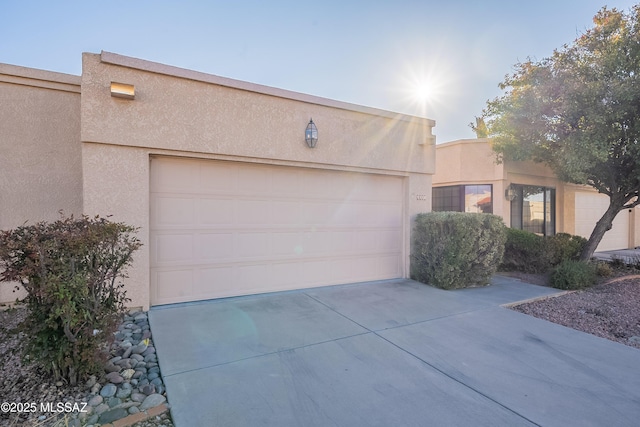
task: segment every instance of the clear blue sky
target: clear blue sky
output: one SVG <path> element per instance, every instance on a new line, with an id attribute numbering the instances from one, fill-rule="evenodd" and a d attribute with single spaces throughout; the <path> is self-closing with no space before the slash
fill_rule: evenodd
<path id="1" fill-rule="evenodd" d="M 475 137 L 468 125 L 481 112 L 487 101 L 499 95 L 498 84 L 517 62 L 529 58 L 542 59 L 592 26 L 592 16 L 603 6 L 627 10 L 636 2 L 628 0 L 560 0 L 515 1 L 497 0 L 390 0 L 192 1 L 132 0 L 120 1 L 98 0 L 0 0 L 0 62 L 79 75 L 81 71 L 81 53 L 107 51 L 228 77 L 353 103 L 435 119 L 438 142 Z M 421 85 L 430 88 L 431 96 L 427 102 L 415 95 Z"/>

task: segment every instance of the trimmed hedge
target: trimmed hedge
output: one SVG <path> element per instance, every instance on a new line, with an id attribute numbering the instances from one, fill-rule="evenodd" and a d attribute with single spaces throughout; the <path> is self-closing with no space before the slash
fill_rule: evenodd
<path id="1" fill-rule="evenodd" d="M 576 236 L 565 233 L 559 233 L 553 236 L 544 237 L 527 231 L 509 228 L 507 232 L 507 237 L 503 262 L 500 266 L 500 270 L 511 271 L 519 271 L 527 273 L 544 273 L 549 271 L 555 266 L 567 260 L 577 260 L 587 240 L 580 236 Z"/>
<path id="2" fill-rule="evenodd" d="M 573 235 L 566 233 L 558 233 L 556 234 L 545 238 L 547 249 L 549 252 L 551 266 L 556 266 L 567 260 L 578 260 L 583 249 L 588 240 L 581 236 Z"/>
<path id="3" fill-rule="evenodd" d="M 488 214 L 449 212 L 431 212 L 417 215 L 412 241 L 411 278 L 444 289 L 453 289 L 488 284 L 492 276 L 496 271 L 502 260 L 507 229 L 499 216 Z"/>

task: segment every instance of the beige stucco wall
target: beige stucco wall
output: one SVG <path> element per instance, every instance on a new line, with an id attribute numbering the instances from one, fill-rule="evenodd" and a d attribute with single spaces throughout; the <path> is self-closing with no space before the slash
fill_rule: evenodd
<path id="1" fill-rule="evenodd" d="M 556 232 L 566 231 L 566 221 L 573 218 L 573 209 L 568 213 L 564 200 L 565 184 L 558 180 L 550 169 L 544 165 L 531 162 L 507 162 L 498 164 L 488 139 L 469 139 L 447 142 L 436 146 L 436 172 L 433 177 L 433 186 L 441 186 L 467 184 L 493 184 L 493 212 L 503 218 L 505 224 L 510 225 L 510 203 L 505 197 L 505 191 L 511 184 L 538 185 L 556 188 Z"/>
<path id="2" fill-rule="evenodd" d="M 138 253 L 127 284 L 131 305 L 149 307 L 149 157 L 155 155 L 175 155 L 196 158 L 205 158 L 390 174 L 406 178 L 406 249 L 413 219 L 417 213 L 430 210 L 431 198 L 431 174 L 434 168 L 435 148 L 432 133 L 433 121 L 236 81 L 108 53 L 83 55 L 82 96 L 83 188 L 84 210 L 87 214 L 113 215 L 112 219 L 140 227 L 139 237 L 144 245 Z M 110 95 L 110 82 L 135 85 L 135 100 L 116 99 Z M 316 149 L 309 149 L 304 141 L 304 130 L 311 117 L 318 127 L 319 140 Z"/>
<path id="3" fill-rule="evenodd" d="M 10 229 L 21 225 L 45 220 L 49 221 L 58 219 L 60 209 L 66 214 L 80 215 L 82 211 L 82 175 L 80 133 L 80 77 L 4 64 L 0 64 L 0 229 Z M 11 291 L 13 287 L 7 284 L 0 284 L 0 302 L 15 301 L 17 295 Z"/>
<path id="4" fill-rule="evenodd" d="M 149 150 L 139 148 L 85 143 L 82 147 L 84 193 L 84 213 L 90 216 L 97 215 L 106 216 L 111 214 L 110 220 L 125 223 L 139 228 L 137 235 L 144 245 L 135 253 L 133 264 L 127 271 L 129 277 L 125 280 L 127 295 L 131 300 L 130 306 L 148 308 L 149 304 L 149 240 L 148 236 L 149 214 Z"/>
<path id="5" fill-rule="evenodd" d="M 632 248 L 640 248 L 640 206 L 638 206 L 633 209 L 630 220 L 630 224 L 631 230 L 633 230 L 629 247 Z"/>
<path id="6" fill-rule="evenodd" d="M 592 187 L 564 183 L 556 178 L 551 169 L 544 165 L 532 162 L 508 162 L 497 164 L 488 139 L 471 139 L 448 142 L 436 146 L 437 157 L 436 172 L 433 177 L 433 187 L 452 185 L 471 184 L 493 184 L 493 193 L 494 213 L 502 217 L 507 225 L 510 225 L 510 204 L 505 197 L 505 191 L 510 184 L 536 185 L 556 188 L 556 232 L 576 234 L 576 193 L 597 193 Z M 640 206 L 622 214 L 629 214 L 629 248 L 640 246 Z"/>
<path id="7" fill-rule="evenodd" d="M 435 173 L 433 177 L 434 185 L 455 185 L 460 182 L 471 182 L 488 183 L 503 179 L 504 173 L 502 164 L 496 164 L 495 159 L 495 155 L 492 151 L 487 139 L 470 139 L 466 140 L 459 140 L 436 145 L 437 155 L 437 159 Z"/>
<path id="8" fill-rule="evenodd" d="M 197 153 L 206 153 L 283 161 L 336 165 L 424 173 L 433 169 L 434 156 L 429 156 L 433 121 L 351 105 L 295 93 L 232 80 L 107 53 L 101 55 L 87 54 L 83 55 L 82 108 L 82 141 L 95 142 Z M 111 81 L 135 85 L 135 101 L 111 98 L 109 90 Z M 311 117 L 320 131 L 317 149 L 310 150 L 304 142 L 304 130 Z"/>

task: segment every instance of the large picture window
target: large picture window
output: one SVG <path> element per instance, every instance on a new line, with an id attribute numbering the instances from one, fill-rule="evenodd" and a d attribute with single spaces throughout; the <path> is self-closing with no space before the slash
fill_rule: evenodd
<path id="1" fill-rule="evenodd" d="M 432 207 L 433 211 L 449 211 L 464 212 L 487 213 L 493 213 L 492 194 L 492 185 L 488 184 L 480 185 L 464 185 L 440 187 L 436 187 L 432 189 Z"/>
<path id="2" fill-rule="evenodd" d="M 538 186 L 518 185 L 512 184 L 511 186 L 515 196 L 511 203 L 511 227 L 528 231 L 541 235 L 547 236 L 555 234 L 555 189 L 551 188 Z"/>

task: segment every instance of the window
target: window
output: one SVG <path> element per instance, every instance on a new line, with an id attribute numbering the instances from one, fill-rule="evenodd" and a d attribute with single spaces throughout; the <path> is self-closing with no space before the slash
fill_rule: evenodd
<path id="1" fill-rule="evenodd" d="M 492 213 L 492 185 L 487 184 L 481 185 L 465 185 L 441 187 L 436 187 L 432 189 L 432 207 L 433 211 L 451 211 L 464 212 L 487 213 Z"/>
<path id="2" fill-rule="evenodd" d="M 449 187 L 438 187 L 432 189 L 432 207 L 433 211 L 462 211 L 461 207 L 460 186 L 453 186 Z"/>
<path id="3" fill-rule="evenodd" d="M 486 213 L 493 213 L 492 204 L 492 185 L 464 185 L 465 197 L 465 212 Z"/>
<path id="4" fill-rule="evenodd" d="M 512 184 L 511 186 L 515 193 L 515 197 L 511 202 L 511 227 L 532 232 L 537 234 L 546 236 L 555 234 L 555 189 L 546 187 L 536 186 L 518 185 Z"/>

